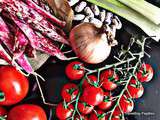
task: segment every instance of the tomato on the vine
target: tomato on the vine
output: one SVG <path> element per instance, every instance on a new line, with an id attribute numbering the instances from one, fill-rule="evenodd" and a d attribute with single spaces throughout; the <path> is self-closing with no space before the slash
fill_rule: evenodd
<path id="1" fill-rule="evenodd" d="M 107 110 L 110 109 L 113 103 L 112 99 L 111 101 L 112 97 L 109 92 L 104 92 L 104 98 L 102 102 L 98 105 L 99 109 L 103 110 Z"/>
<path id="2" fill-rule="evenodd" d="M 11 105 L 15 104 L 19 102 L 27 95 L 29 88 L 29 83 L 27 78 L 13 67 L 11 66 L 1 66 L 0 69 L 0 93 L 1 91 L 4 95 L 4 100 L 0 101 L 0 105 Z"/>
<path id="3" fill-rule="evenodd" d="M 92 112 L 89 118 L 89 120 L 105 120 L 106 119 L 103 111 L 99 110 L 96 110 L 97 114 L 94 112 Z"/>
<path id="4" fill-rule="evenodd" d="M 137 73 L 137 77 L 140 82 L 148 82 L 152 80 L 154 72 L 152 66 L 149 64 L 142 64 L 142 65 Z"/>
<path id="5" fill-rule="evenodd" d="M 5 108 L 1 107 L 0 108 L 0 116 L 4 116 L 7 115 L 7 110 Z"/>
<path id="6" fill-rule="evenodd" d="M 122 112 L 121 114 L 120 108 L 117 106 L 114 111 L 112 117 L 112 119 L 110 120 L 124 120 L 124 118 L 122 117 L 124 117 Z"/>
<path id="7" fill-rule="evenodd" d="M 74 120 L 88 120 L 88 117 L 87 116 L 81 115 L 81 118 L 79 115 L 75 115 Z"/>
<path id="8" fill-rule="evenodd" d="M 85 71 L 81 66 L 83 66 L 83 63 L 76 61 L 74 61 L 70 63 L 66 66 L 65 72 L 67 76 L 70 80 L 77 80 L 81 79 L 84 75 Z"/>
<path id="9" fill-rule="evenodd" d="M 119 80 L 119 76 L 113 71 L 115 70 L 109 69 L 107 70 L 106 70 L 103 72 L 102 73 L 100 76 L 100 81 L 102 85 L 102 87 L 106 90 L 115 90 L 113 89 L 117 88 L 117 84 L 115 83 Z"/>
<path id="10" fill-rule="evenodd" d="M 92 84 L 93 86 L 93 84 L 97 84 L 97 77 L 94 75 L 88 75 L 88 80 L 86 77 L 83 81 L 82 87 L 84 88 Z M 91 84 L 87 81 L 89 80 L 91 83 Z"/>
<path id="11" fill-rule="evenodd" d="M 61 94 L 62 98 L 67 102 L 69 102 L 75 99 L 77 96 L 79 92 L 79 90 L 76 84 L 70 83 L 68 83 L 64 85 L 62 89 Z"/>
<path id="12" fill-rule="evenodd" d="M 94 106 L 98 105 L 102 102 L 104 97 L 104 93 L 102 89 L 99 87 L 91 86 L 89 86 L 85 88 L 83 92 L 82 97 L 83 101 L 89 104 L 90 105 Z"/>
<path id="13" fill-rule="evenodd" d="M 47 120 L 46 114 L 44 110 L 39 106 L 31 104 L 22 104 L 24 105 L 19 105 L 12 108 L 9 112 L 7 118 L 7 120 Z"/>
<path id="14" fill-rule="evenodd" d="M 123 112 L 126 113 L 132 112 L 133 108 L 134 108 L 134 104 L 133 100 L 125 95 L 122 95 L 121 99 L 120 97 L 120 100 L 119 104 Z"/>
<path id="15" fill-rule="evenodd" d="M 65 107 L 63 104 L 64 103 L 59 103 L 56 108 L 56 115 L 59 119 L 64 120 L 70 117 L 71 117 L 71 116 L 73 112 L 74 108 L 72 104 L 69 104 L 69 105 Z"/>
<path id="16" fill-rule="evenodd" d="M 78 108 L 79 112 L 86 115 L 87 114 L 91 113 L 94 107 L 90 105 L 89 105 L 85 102 L 78 102 Z"/>
<path id="17" fill-rule="evenodd" d="M 127 93 L 126 92 L 126 96 L 128 94 L 128 95 L 131 94 L 129 95 L 133 98 L 139 98 L 143 95 L 144 91 L 144 89 L 141 83 L 134 78 L 131 78 L 130 82 L 127 88 L 129 92 L 129 94 Z"/>

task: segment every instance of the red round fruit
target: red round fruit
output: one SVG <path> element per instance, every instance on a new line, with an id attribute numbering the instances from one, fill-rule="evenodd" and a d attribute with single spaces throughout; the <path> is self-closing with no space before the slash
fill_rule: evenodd
<path id="1" fill-rule="evenodd" d="M 102 102 L 98 105 L 99 109 L 103 110 L 107 110 L 110 109 L 113 103 L 112 99 L 111 101 L 112 97 L 109 92 L 105 92 L 104 94 L 104 98 Z"/>
<path id="2" fill-rule="evenodd" d="M 85 71 L 81 66 L 83 66 L 83 64 L 81 62 L 75 61 L 70 63 L 66 66 L 65 72 L 67 76 L 70 80 L 77 80 L 81 79 L 84 75 Z"/>
<path id="3" fill-rule="evenodd" d="M 62 98 L 67 102 L 69 102 L 75 99 L 77 96 L 79 92 L 79 90 L 76 84 L 70 83 L 68 83 L 64 85 L 62 89 L 61 94 Z"/>
<path id="4" fill-rule="evenodd" d="M 81 111 L 81 113 L 86 115 L 87 114 L 91 113 L 94 107 L 90 105 L 89 105 L 85 102 L 78 102 L 78 109 L 80 113 Z"/>
<path id="5" fill-rule="evenodd" d="M 142 64 L 142 65 L 138 72 L 137 73 L 137 77 L 140 82 L 148 82 L 152 80 L 154 72 L 152 66 L 149 64 Z"/>
<path id="6" fill-rule="evenodd" d="M 0 103 L 0 105 L 11 105 L 15 104 L 19 102 L 27 95 L 29 88 L 29 83 L 27 78 L 13 67 L 9 66 L 4 66 L 0 67 L 0 91 L 4 93 L 5 98 L 3 102 L 2 100 Z"/>
<path id="7" fill-rule="evenodd" d="M 82 86 L 84 88 L 92 84 L 93 86 L 93 84 L 97 84 L 97 77 L 94 75 L 88 75 L 88 79 L 90 80 L 91 84 L 88 82 L 87 78 L 85 78 L 83 83 Z"/>
<path id="8" fill-rule="evenodd" d="M 117 106 L 114 111 L 113 114 L 112 119 L 110 120 L 124 120 L 124 119 L 119 107 Z"/>
<path id="9" fill-rule="evenodd" d="M 71 117 L 71 116 L 73 112 L 74 108 L 72 104 L 68 105 L 66 109 L 64 105 L 62 104 L 64 103 L 59 103 L 56 108 L 56 115 L 59 119 L 64 120 L 70 117 Z"/>
<path id="10" fill-rule="evenodd" d="M 81 118 L 79 115 L 75 115 L 74 120 L 88 120 L 88 117 L 87 116 L 81 115 Z"/>
<path id="11" fill-rule="evenodd" d="M 47 120 L 46 114 L 44 110 L 39 106 L 31 104 L 22 104 L 24 105 L 20 105 L 16 106 L 9 111 L 7 118 L 7 120 Z"/>
<path id="12" fill-rule="evenodd" d="M 5 108 L 1 107 L 0 108 L 0 116 L 4 116 L 7 115 L 7 112 Z"/>
<path id="13" fill-rule="evenodd" d="M 120 103 L 119 103 L 121 108 L 124 113 L 128 113 L 132 112 L 132 111 L 134 107 L 134 103 L 131 98 L 126 97 L 128 96 L 122 95 L 122 97 L 120 99 Z"/>
<path id="14" fill-rule="evenodd" d="M 133 78 L 131 78 L 130 82 L 127 88 L 132 98 L 139 98 L 143 95 L 144 91 L 144 89 L 142 85 L 139 81 L 137 81 Z"/>
<path id="15" fill-rule="evenodd" d="M 82 95 L 83 99 L 83 101 L 89 104 L 90 105 L 94 106 L 98 105 L 102 102 L 104 97 L 104 93 L 102 89 L 99 87 L 91 86 L 89 86 L 85 88 Z"/>
<path id="16" fill-rule="evenodd" d="M 113 70 L 110 69 L 106 70 L 103 72 L 102 73 L 100 76 L 100 81 L 102 85 L 102 87 L 106 90 L 115 90 L 113 89 L 117 88 L 117 84 L 116 83 L 119 79 L 118 75 L 113 71 Z"/>
<path id="17" fill-rule="evenodd" d="M 89 120 L 105 120 L 106 119 L 104 115 L 104 112 L 100 110 L 95 111 L 97 112 L 97 114 L 94 112 L 92 112 L 89 118 Z"/>

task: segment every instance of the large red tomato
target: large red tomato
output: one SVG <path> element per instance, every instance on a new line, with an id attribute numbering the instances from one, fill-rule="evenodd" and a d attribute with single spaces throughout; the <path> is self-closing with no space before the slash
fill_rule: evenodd
<path id="1" fill-rule="evenodd" d="M 152 80 L 154 72 L 152 66 L 149 64 L 142 64 L 142 65 L 137 74 L 137 77 L 140 82 L 148 82 Z"/>
<path id="2" fill-rule="evenodd" d="M 127 113 L 132 112 L 132 111 L 134 107 L 134 103 L 131 98 L 126 97 L 128 96 L 122 95 L 121 100 L 120 98 L 120 103 L 119 103 L 121 108 L 124 113 Z"/>
<path id="3" fill-rule="evenodd" d="M 83 64 L 81 62 L 75 61 L 70 63 L 66 66 L 65 72 L 67 76 L 70 80 L 77 80 L 81 79 L 84 75 L 85 70 L 79 66 L 83 66 Z"/>
<path id="4" fill-rule="evenodd" d="M 97 84 L 97 77 L 94 75 L 88 75 L 88 79 L 86 77 L 84 80 L 82 86 L 84 88 L 88 86 L 92 84 L 93 86 L 93 84 Z M 89 81 L 92 83 L 90 84 L 88 81 L 88 80 L 89 78 Z"/>
<path id="5" fill-rule="evenodd" d="M 104 112 L 100 110 L 95 111 L 97 112 L 97 114 L 94 112 L 92 112 L 89 118 L 89 120 L 105 120 L 106 119 L 104 115 L 103 116 Z"/>
<path id="6" fill-rule="evenodd" d="M 81 118 L 79 115 L 75 115 L 74 120 L 88 120 L 88 117 L 87 116 L 81 115 Z"/>
<path id="7" fill-rule="evenodd" d="M 100 80 L 103 88 L 106 90 L 115 90 L 113 89 L 117 88 L 117 84 L 116 83 L 119 79 L 118 75 L 112 70 L 110 69 L 108 70 L 106 70 L 103 72 L 102 73 L 100 76 Z"/>
<path id="8" fill-rule="evenodd" d="M 89 104 L 90 105 L 94 106 L 98 105 L 102 102 L 104 97 L 104 93 L 102 89 L 99 87 L 91 86 L 89 86 L 85 88 L 83 92 L 82 97 L 83 101 Z"/>
<path id="9" fill-rule="evenodd" d="M 0 116 L 4 116 L 7 115 L 7 112 L 5 108 L 1 107 L 0 108 Z"/>
<path id="10" fill-rule="evenodd" d="M 132 98 L 139 98 L 143 95 L 144 91 L 144 89 L 142 85 L 139 81 L 137 81 L 133 78 L 131 78 L 130 82 L 127 88 L 128 88 L 128 90 Z M 127 94 L 126 93 L 126 95 L 127 95 Z"/>
<path id="11" fill-rule="evenodd" d="M 113 103 L 113 101 L 111 99 L 112 97 L 109 92 L 105 92 L 104 94 L 104 98 L 102 102 L 98 105 L 99 109 L 103 110 L 107 110 L 110 109 Z"/>
<path id="12" fill-rule="evenodd" d="M 73 113 L 73 109 L 74 109 L 73 105 L 71 103 L 69 106 L 68 105 L 66 109 L 64 105 L 62 104 L 64 103 L 59 103 L 56 108 L 56 116 L 61 120 L 65 120 L 70 117 L 71 117 L 72 113 Z"/>
<path id="13" fill-rule="evenodd" d="M 90 105 L 89 105 L 85 102 L 78 102 L 78 106 L 79 112 L 80 112 L 85 115 L 91 113 L 94 107 Z"/>
<path id="14" fill-rule="evenodd" d="M 64 85 L 61 92 L 61 95 L 66 102 L 69 102 L 75 99 L 79 92 L 77 85 L 72 83 L 68 83 Z"/>
<path id="15" fill-rule="evenodd" d="M 47 120 L 46 114 L 44 110 L 40 107 L 36 105 L 30 104 L 22 104 L 24 105 L 20 105 L 16 106 L 9 111 L 7 118 L 7 120 Z"/>
<path id="16" fill-rule="evenodd" d="M 29 87 L 29 83 L 27 78 L 18 71 L 13 67 L 9 66 L 3 66 L 1 67 L 0 68 L 0 91 L 4 93 L 5 99 L 4 101 L 0 101 L 0 105 L 12 105 L 19 102 L 27 95 Z"/>

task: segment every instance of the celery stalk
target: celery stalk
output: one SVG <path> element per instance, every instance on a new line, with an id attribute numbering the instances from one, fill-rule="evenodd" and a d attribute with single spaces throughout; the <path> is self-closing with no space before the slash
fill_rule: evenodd
<path id="1" fill-rule="evenodd" d="M 129 7 L 133 9 L 146 17 L 154 23 L 158 25 L 159 23 L 160 25 L 160 8 L 157 7 L 153 5 L 146 1 L 142 0 L 117 0 Z"/>
<path id="2" fill-rule="evenodd" d="M 157 36 L 153 38 L 155 41 L 159 41 L 160 37 L 160 25 L 157 25 L 152 22 L 142 15 L 129 7 L 116 0 L 86 0 L 89 2 L 97 5 L 114 13 L 119 15 L 120 16 L 133 23 L 142 29 L 147 35 L 152 36 Z"/>

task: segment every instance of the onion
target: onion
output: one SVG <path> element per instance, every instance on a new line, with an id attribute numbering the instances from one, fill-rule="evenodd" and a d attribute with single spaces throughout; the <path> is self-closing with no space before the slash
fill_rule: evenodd
<path id="1" fill-rule="evenodd" d="M 102 62 L 110 55 L 111 49 L 111 45 L 108 44 L 107 36 L 106 35 L 101 28 L 97 28 L 94 24 L 90 23 L 82 23 L 74 27 L 71 31 L 69 40 L 73 50 L 79 58 L 85 62 L 92 64 L 96 64 Z"/>

